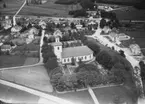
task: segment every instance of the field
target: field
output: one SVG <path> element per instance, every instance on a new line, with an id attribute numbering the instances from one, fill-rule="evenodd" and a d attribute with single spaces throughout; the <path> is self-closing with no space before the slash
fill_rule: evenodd
<path id="1" fill-rule="evenodd" d="M 38 63 L 39 59 L 40 58 L 31 57 L 27 57 L 23 65 L 32 65 Z"/>
<path id="2" fill-rule="evenodd" d="M 93 90 L 96 96 L 97 97 L 100 104 L 112 104 L 113 101 L 115 96 L 117 96 L 121 99 L 120 100 L 121 103 L 119 104 L 123 104 L 123 102 L 126 102 L 128 104 L 136 104 L 136 102 L 132 100 L 134 99 L 135 101 L 134 95 L 133 95 L 129 92 L 125 88 L 121 86 L 116 86 L 118 87 L 111 87 L 101 88 L 95 89 Z"/>
<path id="3" fill-rule="evenodd" d="M 134 37 L 135 42 L 142 48 L 145 48 L 145 41 L 144 43 L 145 39 L 145 31 L 134 31 L 130 32 L 132 31 L 127 31 L 126 34 L 132 37 Z"/>
<path id="4" fill-rule="evenodd" d="M 21 66 L 25 63 L 26 57 L 22 56 L 15 56 L 5 55 L 1 55 L 0 58 L 0 68 L 9 67 Z"/>
<path id="5" fill-rule="evenodd" d="M 68 10 L 72 9 L 71 8 L 71 6 L 65 5 L 54 4 L 54 2 L 57 0 L 48 0 L 48 2 L 44 4 L 40 5 L 34 5 L 30 4 L 28 7 L 26 4 L 19 14 L 20 15 L 27 15 L 42 16 L 40 15 L 47 16 L 63 16 L 61 17 L 66 16 L 68 16 Z M 18 10 L 23 3 L 22 0 L 5 0 L 7 7 L 8 8 L 2 8 L 2 2 L 0 5 L 1 8 L 0 11 L 2 14 L 3 15 L 7 14 L 12 15 L 14 15 Z"/>
<path id="6" fill-rule="evenodd" d="M 135 99 L 132 97 L 134 96 L 130 94 L 125 88 L 121 86 L 116 86 L 118 87 L 111 87 L 97 88 L 93 90 L 100 104 L 112 104 L 114 99 L 114 96 L 119 96 L 122 103 L 123 102 L 127 102 L 127 104 L 135 104 L 135 102 L 131 99 Z M 93 100 L 92 99 L 87 90 L 86 91 L 74 92 L 67 93 L 63 94 L 54 94 L 57 96 L 70 101 L 74 102 L 76 104 L 94 104 Z"/>
<path id="7" fill-rule="evenodd" d="M 49 80 L 49 77 L 47 73 L 45 68 L 42 66 L 33 66 L 35 67 L 21 68 L 15 69 L 5 70 L 0 72 L 0 78 L 6 80 L 25 86 L 39 90 L 46 92 L 52 92 L 53 90 Z"/>
<path id="8" fill-rule="evenodd" d="M 128 7 L 127 9 L 122 9 L 114 10 L 114 11 L 116 14 L 118 19 L 121 20 L 145 20 L 145 10 L 139 10 L 132 7 Z"/>

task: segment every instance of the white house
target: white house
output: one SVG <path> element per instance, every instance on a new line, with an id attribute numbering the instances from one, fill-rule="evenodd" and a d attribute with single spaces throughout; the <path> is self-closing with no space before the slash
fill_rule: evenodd
<path id="1" fill-rule="evenodd" d="M 134 55 L 139 55 L 143 52 L 141 52 L 141 47 L 140 49 L 139 45 L 135 44 L 131 44 L 129 47 L 131 51 Z"/>
<path id="2" fill-rule="evenodd" d="M 54 52 L 57 57 L 57 58 L 60 63 L 61 61 L 63 65 L 64 64 L 71 63 L 72 62 L 72 58 L 74 58 L 76 62 L 79 62 L 80 58 L 82 61 L 89 61 L 93 59 L 93 51 L 89 48 L 86 46 L 80 46 L 74 47 L 62 48 L 62 44 L 59 40 L 59 37 L 55 37 L 55 42 L 51 44 L 54 48 Z"/>
<path id="3" fill-rule="evenodd" d="M 1 47 L 1 51 L 4 52 L 10 51 L 8 52 L 10 52 L 12 48 L 11 45 L 2 45 Z"/>
<path id="4" fill-rule="evenodd" d="M 11 28 L 11 32 L 18 32 L 23 28 L 20 26 L 16 26 L 18 25 L 14 26 Z"/>

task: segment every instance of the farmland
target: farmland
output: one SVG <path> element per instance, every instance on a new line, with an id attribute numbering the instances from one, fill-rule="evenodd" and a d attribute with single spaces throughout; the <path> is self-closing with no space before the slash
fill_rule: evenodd
<path id="1" fill-rule="evenodd" d="M 27 6 L 26 4 L 25 6 L 21 11 L 19 14 L 20 15 L 27 15 L 42 16 L 40 15 L 47 16 L 63 16 L 61 17 L 66 16 L 68 16 L 68 10 L 72 8 L 67 5 L 62 5 L 53 3 L 56 1 L 54 0 L 48 0 L 48 2 L 44 4 L 40 5 L 33 5 L 31 4 Z M 2 8 L 2 2 L 0 5 L 0 9 L 1 7 L 0 11 L 2 14 L 3 15 L 8 15 L 6 14 L 13 15 L 16 13 L 16 12 L 20 7 L 23 3 L 22 1 L 17 0 L 13 0 L 13 3 L 12 0 L 5 0 L 6 4 L 7 4 L 7 8 Z"/>

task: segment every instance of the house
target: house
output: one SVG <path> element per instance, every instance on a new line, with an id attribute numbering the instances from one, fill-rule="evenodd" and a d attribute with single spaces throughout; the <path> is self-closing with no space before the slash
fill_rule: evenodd
<path id="1" fill-rule="evenodd" d="M 4 52 L 10 51 L 8 52 L 10 52 L 12 48 L 11 45 L 2 45 L 1 47 L 1 51 Z"/>
<path id="2" fill-rule="evenodd" d="M 7 30 L 8 29 L 12 26 L 12 23 L 11 18 L 10 20 L 8 16 L 6 16 L 4 21 L 2 21 L 2 26 L 5 27 L 3 28 Z"/>
<path id="3" fill-rule="evenodd" d="M 23 28 L 20 26 L 16 26 L 18 25 L 14 26 L 11 28 L 11 32 L 18 32 Z"/>
<path id="4" fill-rule="evenodd" d="M 56 36 L 55 39 L 55 43 L 54 41 L 51 45 L 53 46 L 54 50 L 54 52 L 58 60 L 58 62 L 61 62 L 63 64 L 71 63 L 72 62 L 72 58 L 74 58 L 76 62 L 79 62 L 80 58 L 82 61 L 89 61 L 93 59 L 93 51 L 89 48 L 86 46 L 82 46 L 72 47 L 62 48 L 62 44 L 59 40 L 59 36 Z"/>
<path id="5" fill-rule="evenodd" d="M 131 51 L 134 55 L 141 55 L 142 51 L 141 53 L 141 47 L 140 49 L 139 45 L 135 44 L 131 44 L 129 47 Z"/>

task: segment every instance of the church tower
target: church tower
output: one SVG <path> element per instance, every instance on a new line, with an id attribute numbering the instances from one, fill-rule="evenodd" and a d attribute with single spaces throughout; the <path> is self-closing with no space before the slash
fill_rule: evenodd
<path id="1" fill-rule="evenodd" d="M 62 56 L 61 58 L 62 52 L 62 42 L 61 44 L 59 36 L 56 36 L 55 38 L 55 42 L 53 43 L 54 51 L 55 54 L 59 62 L 60 60 L 61 62 Z"/>

